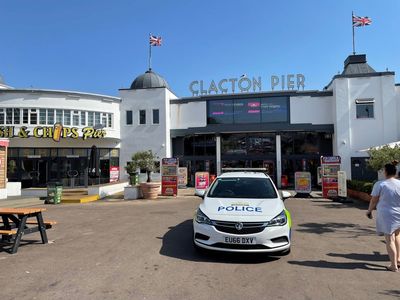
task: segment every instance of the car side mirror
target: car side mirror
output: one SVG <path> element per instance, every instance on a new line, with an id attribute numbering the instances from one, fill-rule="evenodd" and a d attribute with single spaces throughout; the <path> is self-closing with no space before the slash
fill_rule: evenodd
<path id="1" fill-rule="evenodd" d="M 281 193 L 282 197 L 282 200 L 285 200 L 291 197 L 291 193 L 290 193 L 286 191 L 282 191 Z"/>

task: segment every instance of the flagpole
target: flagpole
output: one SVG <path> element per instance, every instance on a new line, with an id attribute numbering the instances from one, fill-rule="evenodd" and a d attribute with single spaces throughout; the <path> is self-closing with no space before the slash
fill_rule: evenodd
<path id="1" fill-rule="evenodd" d="M 148 40 L 149 46 L 149 70 L 151 70 L 151 60 L 152 54 L 151 45 L 150 41 L 151 33 L 149 35 L 149 42 Z"/>
<path id="2" fill-rule="evenodd" d="M 356 54 L 355 49 L 355 32 L 354 27 L 355 27 L 353 23 L 354 15 L 353 10 L 352 13 L 352 35 L 353 51 L 353 55 L 355 55 Z"/>

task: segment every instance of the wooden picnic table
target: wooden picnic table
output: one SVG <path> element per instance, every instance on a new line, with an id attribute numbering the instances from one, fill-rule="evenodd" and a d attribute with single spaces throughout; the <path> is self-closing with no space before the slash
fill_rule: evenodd
<path id="1" fill-rule="evenodd" d="M 17 252 L 20 244 L 22 235 L 38 232 L 39 231 L 41 235 L 41 239 L 43 244 L 49 243 L 48 242 L 46 231 L 46 226 L 43 220 L 42 212 L 47 210 L 43 208 L 0 208 L 0 215 L 2 219 L 3 226 L 0 227 L 0 233 L 2 236 L 2 242 L 5 243 L 11 244 L 11 249 L 10 247 L 9 252 L 13 254 Z M 36 218 L 36 221 L 28 220 L 31 218 Z M 27 227 L 28 225 L 36 225 L 34 226 Z"/>

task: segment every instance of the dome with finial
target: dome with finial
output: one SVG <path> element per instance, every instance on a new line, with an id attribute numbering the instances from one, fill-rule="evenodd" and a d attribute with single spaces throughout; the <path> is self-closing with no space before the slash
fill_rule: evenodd
<path id="1" fill-rule="evenodd" d="M 149 69 L 149 70 L 144 73 L 144 74 L 140 75 L 133 81 L 131 85 L 131 89 L 140 89 L 161 88 L 165 88 L 169 89 L 169 86 L 166 80 L 161 76 Z"/>

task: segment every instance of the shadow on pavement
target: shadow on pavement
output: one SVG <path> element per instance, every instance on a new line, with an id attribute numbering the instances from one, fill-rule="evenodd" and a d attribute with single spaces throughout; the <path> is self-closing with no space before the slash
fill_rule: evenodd
<path id="1" fill-rule="evenodd" d="M 168 232 L 162 237 L 162 247 L 160 250 L 160 254 L 166 256 L 190 261 L 201 262 L 226 263 L 239 264 L 256 264 L 270 262 L 280 259 L 277 257 L 269 256 L 265 254 L 251 253 L 229 253 L 213 251 L 198 251 L 194 248 L 192 239 L 193 233 L 192 219 L 183 222 L 173 227 L 170 227 Z"/>
<path id="2" fill-rule="evenodd" d="M 389 296 L 396 298 L 400 298 L 400 290 L 387 290 L 383 292 L 381 292 L 378 294 Z"/>
<path id="3" fill-rule="evenodd" d="M 356 238 L 362 236 L 376 235 L 376 231 L 372 229 L 361 226 L 357 224 L 349 223 L 342 223 L 330 222 L 328 223 L 304 223 L 298 225 L 296 231 L 300 232 L 309 233 L 320 234 L 331 233 L 346 234 L 350 238 Z"/>
<path id="4" fill-rule="evenodd" d="M 325 199 L 326 200 L 311 200 L 311 202 L 317 205 L 317 206 L 329 209 L 337 209 L 356 208 L 362 210 L 367 210 L 369 204 L 365 202 L 353 199 L 349 199 L 349 202 L 341 202 L 329 200 Z M 324 205 L 319 205 L 319 204 L 323 204 Z"/>
<path id="5" fill-rule="evenodd" d="M 348 263 L 338 262 L 331 262 L 323 260 L 318 260 L 320 261 L 288 261 L 289 264 L 310 267 L 319 268 L 332 269 L 351 270 L 360 269 L 376 271 L 386 271 L 386 270 L 385 266 L 374 264 L 367 263 L 363 262 L 352 262 Z"/>
<path id="6" fill-rule="evenodd" d="M 366 261 L 385 262 L 389 262 L 389 258 L 388 255 L 384 254 L 384 255 L 379 252 L 374 252 L 373 254 L 369 254 L 351 253 L 347 254 L 331 253 L 326 254 L 331 257 L 339 257 L 348 259 L 353 260 Z"/>

